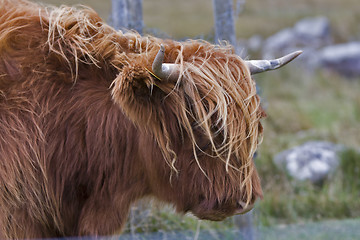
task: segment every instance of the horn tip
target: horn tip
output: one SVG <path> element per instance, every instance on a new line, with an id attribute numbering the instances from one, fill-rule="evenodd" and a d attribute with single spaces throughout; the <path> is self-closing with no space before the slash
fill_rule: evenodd
<path id="1" fill-rule="evenodd" d="M 303 53 L 303 50 L 297 50 L 299 51 L 295 51 L 294 54 L 296 57 Z"/>
<path id="2" fill-rule="evenodd" d="M 280 59 L 280 63 L 281 63 L 277 68 L 281 67 L 292 61 L 296 58 L 301 54 L 304 52 L 302 50 L 298 50 L 298 51 L 293 52 L 281 58 Z"/>
<path id="3" fill-rule="evenodd" d="M 297 51 L 296 51 L 292 53 L 288 54 L 293 58 L 291 59 L 294 59 L 303 53 L 303 50 L 299 50 Z"/>

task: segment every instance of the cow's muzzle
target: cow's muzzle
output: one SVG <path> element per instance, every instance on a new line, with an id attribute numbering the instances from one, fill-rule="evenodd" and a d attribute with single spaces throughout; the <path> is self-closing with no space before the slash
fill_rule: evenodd
<path id="1" fill-rule="evenodd" d="M 244 214 L 252 210 L 254 206 L 254 204 L 247 204 L 244 202 L 240 201 L 239 203 L 238 201 L 238 208 L 235 212 L 234 214 L 237 215 Z"/>

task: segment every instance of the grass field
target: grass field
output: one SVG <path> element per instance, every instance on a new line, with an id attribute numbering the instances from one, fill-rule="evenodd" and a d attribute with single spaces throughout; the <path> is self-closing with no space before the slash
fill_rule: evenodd
<path id="1" fill-rule="evenodd" d="M 268 36 L 283 28 L 291 26 L 299 19 L 310 16 L 325 15 L 330 19 L 335 37 L 338 41 L 349 40 L 349 38 L 355 36 L 360 37 L 360 5 L 357 0 L 252 0 L 246 2 L 244 10 L 236 20 L 236 24 L 237 34 L 239 38 L 247 38 L 255 34 L 258 34 L 264 37 Z M 199 36 L 208 35 L 213 32 L 213 17 L 212 0 L 144 0 L 144 22 L 147 28 L 157 28 L 175 38 L 193 38 Z M 90 6 L 96 10 L 104 20 L 107 20 L 110 12 L 111 4 L 111 0 L 105 0 L 101 1 L 95 0 L 36 0 L 38 1 L 57 5 L 64 4 L 70 5 L 79 4 Z"/>
<path id="2" fill-rule="evenodd" d="M 311 74 L 300 68 L 295 63 L 282 70 L 263 74 L 255 77 L 269 117 L 263 121 L 265 130 L 263 142 L 259 149 L 259 158 L 255 161 L 261 175 L 264 192 L 264 199 L 258 202 L 254 212 L 256 225 L 267 226 L 331 219 L 360 218 L 360 156 L 354 149 L 360 149 L 360 78 L 346 79 L 330 72 L 318 72 Z M 236 21 L 238 38 L 246 38 L 256 34 L 266 37 L 283 28 L 292 26 L 297 21 L 304 17 L 323 15 L 330 19 L 333 34 L 336 42 L 360 39 L 360 5 L 358 0 L 253 0 L 247 2 L 244 10 Z M 276 153 L 302 143 L 308 140 L 326 140 L 347 146 L 349 150 L 344 152 L 339 169 L 332 178 L 321 186 L 314 186 L 306 182 L 299 183 L 288 177 L 273 164 L 272 159 Z M 210 0 L 144 0 L 144 20 L 146 27 L 159 29 L 175 38 L 190 38 L 211 35 L 213 30 L 212 4 Z M 154 207 L 142 212 L 141 218 L 129 223 L 126 232 L 175 231 L 186 229 L 195 230 L 199 223 L 193 216 L 178 216 L 172 212 L 170 207 L 163 207 Z M 72 4 L 80 3 L 91 6 L 106 20 L 110 11 L 110 1 L 86 0 L 66 0 L 61 3 Z M 235 225 L 231 218 L 220 223 L 201 221 L 201 229 L 231 229 Z M 45 2 L 60 5 L 58 0 L 41 0 Z M 299 238 L 263 238 L 267 239 L 301 239 Z M 318 237 L 317 239 L 335 239 Z M 306 235 L 310 239 L 316 239 Z"/>
<path id="3" fill-rule="evenodd" d="M 274 227 L 256 227 L 254 235 L 255 239 L 264 240 L 301 240 L 305 239 L 314 240 L 358 240 L 360 236 L 360 228 L 359 230 L 360 219 L 351 219 L 349 220 L 332 220 L 321 222 L 314 222 L 297 224 L 273 226 Z M 223 230 L 195 230 L 166 232 L 146 233 L 132 235 L 134 234 L 124 234 L 118 238 L 121 240 L 131 240 L 135 239 L 140 240 L 156 240 L 177 239 L 194 240 L 192 239 L 205 240 L 247 240 L 238 229 L 229 229 Z"/>

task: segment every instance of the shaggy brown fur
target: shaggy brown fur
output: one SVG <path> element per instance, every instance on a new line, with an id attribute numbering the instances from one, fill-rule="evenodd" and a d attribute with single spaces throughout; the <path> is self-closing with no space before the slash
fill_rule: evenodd
<path id="1" fill-rule="evenodd" d="M 90 9 L 58 8 L 44 7 L 22 0 L 0 0 L 0 238 L 31 238 L 88 235 L 108 235 L 121 228 L 126 220 L 130 205 L 139 198 L 150 196 L 173 204 L 179 212 L 192 212 L 200 218 L 219 220 L 231 215 L 239 208 L 238 201 L 252 203 L 262 194 L 258 176 L 252 159 L 262 132 L 259 120 L 265 114 L 261 109 L 254 83 L 242 59 L 235 55 L 230 47 L 222 47 L 199 41 L 178 42 L 116 31 L 107 25 Z M 165 62 L 181 64 L 181 73 L 177 82 L 166 82 L 155 78 L 148 72 L 161 43 L 165 45 Z"/>

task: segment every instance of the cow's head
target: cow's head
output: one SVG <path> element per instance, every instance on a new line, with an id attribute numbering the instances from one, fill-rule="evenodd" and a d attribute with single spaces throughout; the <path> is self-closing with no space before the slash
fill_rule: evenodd
<path id="1" fill-rule="evenodd" d="M 256 92 L 256 87 L 251 74 L 277 68 L 294 59 L 298 52 L 280 59 L 268 61 L 245 61 L 233 53 L 232 48 L 215 46 L 205 42 L 186 42 L 181 44 L 169 41 L 160 46 L 160 40 L 155 44 L 148 44 L 143 53 L 132 55 L 114 82 L 112 92 L 114 101 L 120 105 L 126 115 L 138 126 L 140 153 L 152 193 L 158 198 L 174 204 L 179 212 L 190 211 L 200 218 L 214 220 L 220 220 L 228 216 L 249 210 L 257 198 L 262 196 L 260 181 L 252 158 L 261 139 L 263 129 L 259 120 L 266 115 L 260 105 L 260 99 Z"/>

